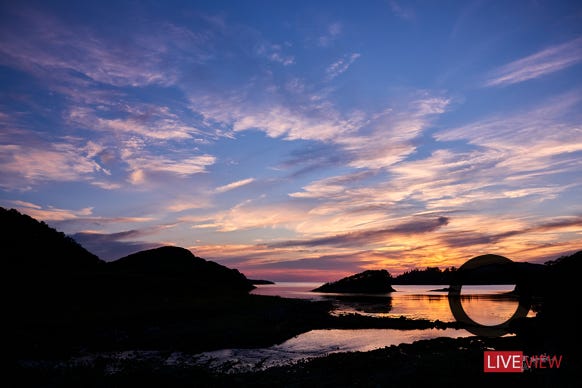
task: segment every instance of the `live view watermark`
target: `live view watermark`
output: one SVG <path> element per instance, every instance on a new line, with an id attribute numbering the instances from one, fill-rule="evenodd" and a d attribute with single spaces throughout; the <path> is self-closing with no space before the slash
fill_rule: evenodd
<path id="1" fill-rule="evenodd" d="M 530 371 L 534 369 L 559 369 L 562 363 L 563 355 L 552 355 L 547 354 L 533 355 L 524 355 L 522 351 L 484 351 L 484 372 L 489 373 L 493 372 L 498 373 L 521 373 L 525 371 Z"/>

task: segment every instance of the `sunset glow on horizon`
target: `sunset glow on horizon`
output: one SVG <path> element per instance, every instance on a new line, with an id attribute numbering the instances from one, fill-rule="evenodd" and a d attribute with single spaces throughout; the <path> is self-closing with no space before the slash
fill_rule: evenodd
<path id="1" fill-rule="evenodd" d="M 239 270 L 249 277 L 281 281 L 328 281 L 368 269 L 387 269 L 394 275 L 414 268 L 459 266 L 469 258 L 486 253 L 500 254 L 516 261 L 543 262 L 582 249 L 582 3 L 574 1 L 497 1 L 411 2 L 387 1 L 219 1 L 110 2 L 38 1 L 3 2 L 0 7 L 0 206 L 19 210 L 67 234 L 104 260 L 110 261 L 144 249 L 170 244 L 187 248 L 198 256 Z"/>

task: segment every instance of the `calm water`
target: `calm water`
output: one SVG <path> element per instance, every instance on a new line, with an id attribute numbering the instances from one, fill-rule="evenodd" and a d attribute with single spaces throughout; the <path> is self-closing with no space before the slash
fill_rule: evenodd
<path id="1" fill-rule="evenodd" d="M 446 291 L 433 291 L 448 287 L 445 285 L 394 285 L 395 292 L 383 295 L 333 294 L 309 292 L 318 287 L 323 283 L 293 282 L 283 282 L 273 285 L 261 285 L 251 292 L 256 294 L 316 300 L 331 300 L 336 308 L 335 313 L 357 313 L 365 315 L 391 317 L 421 318 L 446 322 L 453 322 L 454 318 L 450 310 Z M 507 297 L 503 294 L 512 290 L 514 285 L 489 285 L 487 286 L 464 286 L 462 290 L 462 301 L 464 310 L 475 321 L 484 325 L 495 325 L 505 322 L 515 311 L 519 302 L 514 298 Z M 530 311 L 529 316 L 536 315 Z"/>
<path id="2" fill-rule="evenodd" d="M 403 343 L 411 343 L 418 340 L 440 337 L 450 337 L 454 338 L 472 336 L 468 331 L 451 329 L 441 330 L 436 329 L 418 330 L 370 329 L 348 330 L 330 329 L 332 330 L 314 330 L 297 336 L 279 345 L 260 349 L 228 349 L 203 353 L 197 356 L 195 364 L 208 366 L 214 369 L 218 369 L 224 372 L 231 373 L 268 368 L 274 366 L 289 364 L 305 359 L 320 357 L 333 353 L 353 351 L 367 351 Z"/>
<path id="3" fill-rule="evenodd" d="M 393 345 L 440 337 L 465 337 L 473 335 L 464 330 L 449 329 L 407 330 L 384 329 L 334 330 L 314 330 L 297 336 L 281 344 L 261 349 L 228 349 L 200 354 L 197 359 L 197 363 L 231 372 L 267 368 L 272 366 L 292 363 L 302 359 L 324 356 L 333 353 L 351 351 L 367 351 Z M 446 291 L 434 291 L 448 286 L 415 286 L 411 285 L 401 286 L 395 285 L 396 292 L 384 295 L 332 294 L 309 292 L 322 283 L 300 283 L 283 282 L 273 285 L 261 285 L 251 292 L 255 294 L 318 300 L 331 300 L 335 307 L 335 314 L 348 313 L 356 313 L 374 316 L 420 318 L 450 322 L 454 321 L 448 302 Z M 506 321 L 516 310 L 518 303 L 516 299 L 502 295 L 513 289 L 513 285 L 464 286 L 462 292 L 462 300 L 464 311 L 475 321 L 484 325 L 494 325 Z M 536 315 L 530 311 L 530 316 Z"/>

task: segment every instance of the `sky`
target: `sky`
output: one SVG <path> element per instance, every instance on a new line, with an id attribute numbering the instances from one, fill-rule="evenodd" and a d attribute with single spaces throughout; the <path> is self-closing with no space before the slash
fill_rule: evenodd
<path id="1" fill-rule="evenodd" d="M 185 246 L 198 256 L 238 269 L 249 277 L 285 281 L 326 281 L 370 269 L 387 269 L 394 274 L 415 268 L 459 266 L 469 258 L 489 252 L 518 261 L 542 262 L 582 249 L 582 3 L 578 1 L 316 1 L 0 1 L 0 206 L 19 210 L 69 235 L 100 258 L 110 261 L 137 251 L 165 245 Z"/>

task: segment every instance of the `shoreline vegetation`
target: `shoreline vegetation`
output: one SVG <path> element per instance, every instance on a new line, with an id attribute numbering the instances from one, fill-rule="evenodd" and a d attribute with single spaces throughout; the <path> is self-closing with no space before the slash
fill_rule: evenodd
<path id="1" fill-rule="evenodd" d="M 167 363 L 167 357 L 117 360 L 113 370 L 105 355 L 114 352 L 155 352 L 169 356 L 174 353 L 194 354 L 207 351 L 230 348 L 261 348 L 281 343 L 299 334 L 316 329 L 352 329 L 389 328 L 396 329 L 463 328 L 460 323 L 401 318 L 382 318 L 353 314 L 333 315 L 330 301 L 314 301 L 248 294 L 253 283 L 239 272 L 194 256 L 187 249 L 166 247 L 143 252 L 118 260 L 116 264 L 102 262 L 71 239 L 44 224 L 15 211 L 0 208 L 1 224 L 10 226 L 0 241 L 7 253 L 5 269 L 15 285 L 9 297 L 7 317 L 10 339 L 7 347 L 9 368 L 16 377 L 17 386 L 59 387 L 64 386 L 275 386 L 377 386 L 460 385 L 483 386 L 497 382 L 526 383 L 530 386 L 573 386 L 580 361 L 579 352 L 575 345 L 579 322 L 567 316 L 580 307 L 579 298 L 567 298 L 575 295 L 582 257 L 582 251 L 547 263 L 543 288 L 544 306 L 535 318 L 525 318 L 515 322 L 512 337 L 489 338 L 473 337 L 455 339 L 439 338 L 394 346 L 367 352 L 348 352 L 300 362 L 294 365 L 229 375 L 202 366 Z M 512 376 L 483 375 L 483 352 L 487 349 L 522 350 L 531 354 L 551 353 L 565 356 L 562 369 L 549 371 L 539 370 Z M 88 353 L 104 355 L 86 363 L 74 364 L 66 362 Z"/>

